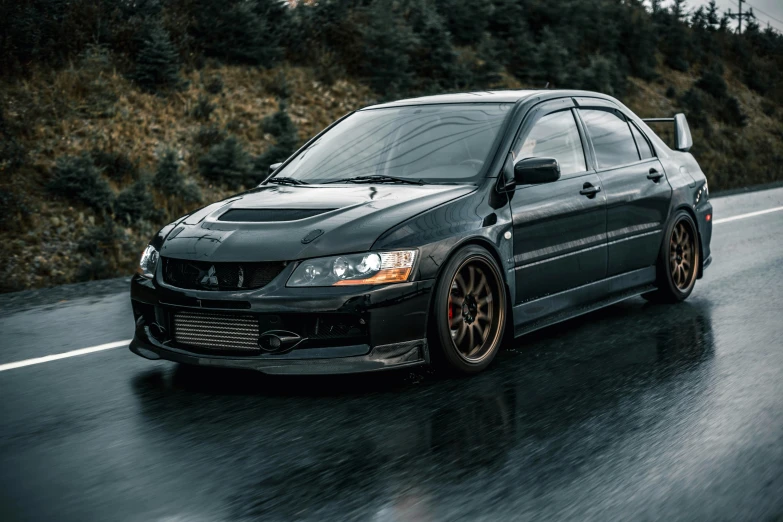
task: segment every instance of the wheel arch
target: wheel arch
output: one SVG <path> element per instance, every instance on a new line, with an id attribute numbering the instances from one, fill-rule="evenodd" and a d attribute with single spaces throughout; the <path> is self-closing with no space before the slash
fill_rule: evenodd
<path id="1" fill-rule="evenodd" d="M 697 279 L 699 279 L 703 276 L 704 260 L 702 242 L 702 237 L 698 219 L 696 214 L 692 207 L 683 202 L 676 206 L 671 213 L 670 218 L 671 221 L 675 214 L 681 210 L 685 211 L 690 216 L 694 223 L 696 229 L 697 239 L 696 243 L 699 250 L 699 265 L 697 275 Z M 662 243 L 668 239 L 666 237 L 662 237 Z M 668 228 L 668 223 L 667 221 L 666 228 Z"/>
<path id="2" fill-rule="evenodd" d="M 454 244 L 441 263 L 435 278 L 436 283 L 443 276 L 443 268 L 460 250 L 473 245 L 479 246 L 484 248 L 489 252 L 500 268 L 501 278 L 506 294 L 506 312 L 511 324 L 513 324 L 512 307 L 512 295 L 507 276 L 506 264 L 503 260 L 498 247 L 487 238 L 483 236 L 469 236 Z M 432 325 L 432 319 L 434 310 L 435 292 L 430 292 L 428 307 L 428 312 L 425 323 L 425 328 L 428 333 Z"/>

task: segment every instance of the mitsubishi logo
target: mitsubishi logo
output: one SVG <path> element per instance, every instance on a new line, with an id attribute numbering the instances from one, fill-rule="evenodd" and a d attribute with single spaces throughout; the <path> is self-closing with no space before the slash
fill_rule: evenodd
<path id="1" fill-rule="evenodd" d="M 213 264 L 209 269 L 204 277 L 200 279 L 200 284 L 207 287 L 215 287 L 219 286 L 218 278 L 215 273 L 215 267 Z"/>

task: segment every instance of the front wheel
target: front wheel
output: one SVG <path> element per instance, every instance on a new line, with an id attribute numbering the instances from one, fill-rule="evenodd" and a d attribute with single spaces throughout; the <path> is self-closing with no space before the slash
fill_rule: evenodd
<path id="1" fill-rule="evenodd" d="M 698 235 L 695 223 L 688 213 L 681 210 L 676 213 L 671 220 L 666 230 L 666 235 L 661 247 L 657 264 L 657 290 L 644 295 L 648 300 L 662 302 L 679 302 L 685 300 L 692 292 L 697 278 L 700 260 L 700 252 L 698 242 Z"/>
<path id="2" fill-rule="evenodd" d="M 500 269 L 491 254 L 482 247 L 471 245 L 461 250 L 446 263 L 436 286 L 431 319 L 436 363 L 440 362 L 448 368 L 461 373 L 476 373 L 486 368 L 493 360 L 501 344 L 506 322 L 506 295 Z"/>

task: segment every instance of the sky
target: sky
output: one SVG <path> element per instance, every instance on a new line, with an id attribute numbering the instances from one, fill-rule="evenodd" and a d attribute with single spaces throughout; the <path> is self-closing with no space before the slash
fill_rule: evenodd
<path id="1" fill-rule="evenodd" d="M 743 2 L 743 12 L 747 10 L 749 6 L 753 7 L 754 13 L 762 28 L 766 28 L 767 20 L 772 27 L 783 33 L 783 0 L 751 0 L 748 2 Z M 720 12 L 722 13 L 730 9 L 732 13 L 738 12 L 738 0 L 715 0 Z M 693 10 L 697 8 L 701 5 L 707 5 L 710 0 L 690 0 L 686 2 L 686 6 L 689 10 Z M 736 20 L 732 27 L 736 27 Z"/>

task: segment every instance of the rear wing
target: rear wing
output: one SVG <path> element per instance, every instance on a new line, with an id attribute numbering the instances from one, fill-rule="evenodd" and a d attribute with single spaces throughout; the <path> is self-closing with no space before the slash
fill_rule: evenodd
<path id="1" fill-rule="evenodd" d="M 655 123 L 670 122 L 674 123 L 674 140 L 676 150 L 685 152 L 689 151 L 693 144 L 692 137 L 686 117 L 683 113 L 677 113 L 674 117 L 668 118 L 651 118 L 641 119 L 646 123 Z"/>

